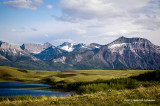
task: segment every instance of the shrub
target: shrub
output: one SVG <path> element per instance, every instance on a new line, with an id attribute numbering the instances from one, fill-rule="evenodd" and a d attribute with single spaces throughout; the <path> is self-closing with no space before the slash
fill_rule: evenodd
<path id="1" fill-rule="evenodd" d="M 79 82 L 69 83 L 71 84 L 59 83 L 55 84 L 55 86 L 53 87 L 60 89 L 60 88 L 62 89 L 66 89 L 70 91 L 75 91 L 80 94 L 85 93 L 92 93 L 100 91 L 104 91 L 110 89 L 132 89 L 136 88 L 140 86 L 144 86 L 147 87 L 159 84 L 160 76 L 160 72 L 158 69 L 157 71 L 145 73 L 146 74 L 140 74 L 142 75 L 126 78 L 122 78 L 107 80 L 98 79 L 94 81 L 86 82 L 88 81 Z"/>

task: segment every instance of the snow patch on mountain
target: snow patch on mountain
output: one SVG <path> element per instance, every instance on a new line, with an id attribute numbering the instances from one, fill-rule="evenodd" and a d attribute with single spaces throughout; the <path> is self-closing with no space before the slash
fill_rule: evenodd
<path id="1" fill-rule="evenodd" d="M 100 48 L 102 46 L 95 46 L 95 48 Z"/>
<path id="2" fill-rule="evenodd" d="M 64 46 L 60 48 L 66 51 L 71 52 L 74 50 L 73 46 L 69 47 L 68 45 Z"/>
<path id="3" fill-rule="evenodd" d="M 66 51 L 71 52 L 75 49 L 74 48 L 73 46 L 76 44 L 68 42 L 64 42 L 64 43 L 58 46 L 58 48 L 59 48 Z"/>
<path id="4" fill-rule="evenodd" d="M 129 44 L 127 43 L 123 43 L 119 44 L 114 44 L 109 46 L 108 48 L 113 49 L 126 46 Z"/>
<path id="5" fill-rule="evenodd" d="M 93 50 L 97 48 L 100 48 L 101 46 L 101 45 L 94 43 L 87 45 L 82 43 L 76 44 L 68 42 L 65 42 L 61 45 L 57 47 L 59 48 L 66 51 L 70 52 L 82 50 Z"/>

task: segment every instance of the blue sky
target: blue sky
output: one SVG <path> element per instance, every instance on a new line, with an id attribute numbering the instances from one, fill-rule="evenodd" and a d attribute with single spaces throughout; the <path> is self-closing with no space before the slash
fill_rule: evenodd
<path id="1" fill-rule="evenodd" d="M 93 42 L 102 44 L 106 44 L 111 42 L 121 36 L 130 37 L 141 37 L 149 39 L 152 42 L 157 45 L 160 45 L 159 39 L 160 39 L 160 0 L 100 0 L 0 0 L 0 40 L 13 43 L 14 44 L 31 43 L 42 43 L 49 42 L 57 46 L 58 45 L 66 41 L 70 42 L 79 43 L 83 43 L 88 44 Z"/>

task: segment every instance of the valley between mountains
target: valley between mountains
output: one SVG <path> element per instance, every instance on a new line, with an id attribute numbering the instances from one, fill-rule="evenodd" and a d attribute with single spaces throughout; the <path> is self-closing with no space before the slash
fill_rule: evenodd
<path id="1" fill-rule="evenodd" d="M 17 45 L 13 45 L 9 43 L 2 41 L 0 41 L 0 65 L 3 66 L 8 66 L 20 68 L 24 69 L 37 70 L 62 70 L 60 71 L 67 70 L 79 70 L 102 69 L 160 69 L 160 46 L 155 45 L 148 40 L 143 38 L 127 38 L 123 36 L 108 44 L 104 45 L 103 45 L 95 43 L 92 43 L 88 45 L 81 43 L 82 44 L 77 44 L 66 42 L 65 42 L 61 45 L 57 46 L 57 47 L 49 43 L 39 44 L 30 43 L 30 44 Z"/>

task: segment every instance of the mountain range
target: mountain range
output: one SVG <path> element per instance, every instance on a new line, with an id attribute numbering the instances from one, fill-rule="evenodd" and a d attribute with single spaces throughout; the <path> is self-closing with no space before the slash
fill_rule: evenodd
<path id="1" fill-rule="evenodd" d="M 6 42 L 0 41 L 0 65 L 3 66 L 9 66 L 26 69 L 39 70 L 77 70 L 98 69 L 160 69 L 160 46 L 155 45 L 148 40 L 143 38 L 127 38 L 123 36 L 110 43 L 105 45 L 101 45 L 96 43 L 92 43 L 88 45 L 82 43 L 78 44 L 71 43 L 69 42 L 65 42 L 57 47 L 49 43 L 39 44 L 30 43 L 28 44 L 22 44 L 21 46 L 15 45 L 10 44 Z"/>

